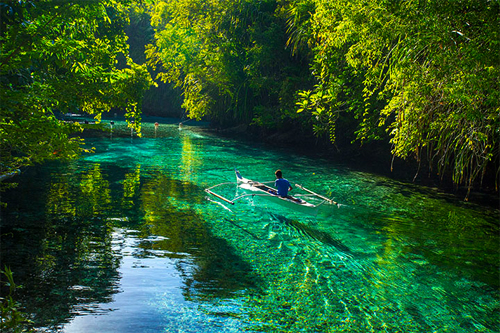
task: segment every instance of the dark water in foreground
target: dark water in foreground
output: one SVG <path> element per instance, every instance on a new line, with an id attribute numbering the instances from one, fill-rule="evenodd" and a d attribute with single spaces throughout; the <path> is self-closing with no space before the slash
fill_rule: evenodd
<path id="1" fill-rule="evenodd" d="M 195 127 L 161 124 L 156 134 L 152 123 L 145 123 L 144 138 L 89 138 L 97 152 L 75 162 L 52 164 L 29 169 L 19 179 L 19 187 L 3 194 L 2 200 L 9 205 L 2 209 L 1 232 L 1 265 L 8 265 L 15 273 L 16 282 L 25 286 L 16 296 L 33 318 L 39 332 L 224 332 L 260 331 L 269 332 L 500 332 L 499 259 L 499 211 L 460 201 L 451 196 L 318 160 L 211 136 Z M 326 208 L 316 218 L 247 198 L 231 206 L 207 195 L 203 190 L 218 183 L 234 181 L 235 166 L 247 177 L 263 181 L 272 180 L 275 169 L 284 169 L 285 177 L 344 204 L 339 208 Z M 231 198 L 239 193 L 233 184 L 216 188 L 219 193 Z"/>

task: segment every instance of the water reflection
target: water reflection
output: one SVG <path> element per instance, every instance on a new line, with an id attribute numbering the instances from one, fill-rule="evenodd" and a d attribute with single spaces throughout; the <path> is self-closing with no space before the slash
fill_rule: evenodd
<path id="1" fill-rule="evenodd" d="M 122 207 L 126 210 L 131 209 L 134 205 L 134 199 L 137 195 L 140 185 L 141 166 L 137 165 L 134 171 L 130 173 L 125 173 L 125 178 L 123 182 L 123 192 Z"/>
<path id="2" fill-rule="evenodd" d="M 242 260 L 226 240 L 221 239 L 213 234 L 195 205 L 204 202 L 203 190 L 186 181 L 170 179 L 157 169 L 145 170 L 139 165 L 131 170 L 94 163 L 87 164 L 83 163 L 71 173 L 64 172 L 68 165 L 53 164 L 51 175 L 41 179 L 45 182 L 31 202 L 15 197 L 7 198 L 8 210 L 2 211 L 2 264 L 12 267 L 16 274 L 16 279 L 25 286 L 22 292 L 22 301 L 28 312 L 33 313 L 36 326 L 56 329 L 76 316 L 109 312 L 113 307 L 103 307 L 102 304 L 113 302 L 113 295 L 121 291 L 121 262 L 130 256 L 139 260 L 154 258 L 169 258 L 179 273 L 180 288 L 186 300 L 224 298 L 242 290 L 257 288 L 259 278 L 253 275 L 250 266 Z M 115 231 L 123 228 L 135 231 L 136 243 L 127 250 L 119 242 Z M 31 190 L 29 182 L 21 182 L 18 190 L 22 193 L 27 193 Z M 110 186 L 109 175 L 113 175 L 113 183 L 123 183 L 122 187 Z M 138 269 L 148 267 L 135 263 L 131 268 Z M 121 181 L 116 175 L 123 175 Z"/>
<path id="3" fill-rule="evenodd" d="M 199 174 L 196 172 L 199 168 L 203 161 L 201 157 L 202 149 L 197 148 L 195 142 L 193 142 L 192 137 L 183 130 L 180 135 L 181 147 L 181 152 L 182 158 L 181 158 L 179 167 L 181 171 L 182 178 L 183 180 L 195 183 L 199 180 L 198 179 Z"/>
<path id="4" fill-rule="evenodd" d="M 80 173 L 73 174 L 57 172 L 43 178 L 45 191 L 33 193 L 30 183 L 21 183 L 21 193 L 31 193 L 30 200 L 7 200 L 10 210 L 2 212 L 2 264 L 14 267 L 17 277 L 24 286 L 22 299 L 28 311 L 35 314 L 35 321 L 39 326 L 54 327 L 67 320 L 76 312 L 94 312 L 93 304 L 109 302 L 113 294 L 117 292 L 118 275 L 116 270 L 119 265 L 120 258 L 110 251 L 111 238 L 110 229 L 101 215 L 106 206 L 110 202 L 109 183 L 103 179 L 100 167 L 96 164 Z"/>

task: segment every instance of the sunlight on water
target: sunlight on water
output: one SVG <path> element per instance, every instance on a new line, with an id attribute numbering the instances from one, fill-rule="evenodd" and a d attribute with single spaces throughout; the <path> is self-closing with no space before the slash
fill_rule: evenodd
<path id="1" fill-rule="evenodd" d="M 144 138 L 120 136 L 115 132 L 104 137 L 86 139 L 97 151 L 73 163 L 48 165 L 27 171 L 18 188 L 6 194 L 7 208 L 2 211 L 2 255 L 25 287 L 21 299 L 37 325 L 49 331 L 80 332 L 98 331 L 115 332 L 231 332 L 254 331 L 278 332 L 499 332 L 499 210 L 467 203 L 435 190 L 398 182 L 387 178 L 287 152 L 216 137 L 196 126 L 161 123 L 157 130 L 152 122 L 143 124 Z M 275 169 L 282 169 L 285 178 L 339 201 L 341 207 L 323 205 L 317 218 L 253 197 L 245 197 L 231 205 L 205 193 L 204 189 L 219 183 L 235 182 L 234 168 L 239 169 L 245 177 L 261 181 L 273 181 Z M 217 193 L 231 199 L 242 193 L 233 183 L 217 187 Z M 116 120 L 115 131 L 126 125 Z"/>

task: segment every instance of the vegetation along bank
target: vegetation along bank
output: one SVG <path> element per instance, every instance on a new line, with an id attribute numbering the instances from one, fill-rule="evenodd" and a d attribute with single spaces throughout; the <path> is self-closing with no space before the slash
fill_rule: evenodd
<path id="1" fill-rule="evenodd" d="M 332 153 L 341 151 L 353 154 L 374 147 L 389 159 L 414 161 L 421 174 L 443 178 L 469 190 L 485 188 L 498 192 L 500 120 L 500 73 L 499 2 L 467 0 L 414 1 L 346 0 L 232 0 L 213 2 L 202 0 L 124 0 L 34 1 L 4 1 L 0 3 L 0 113 L 0 175 L 11 174 L 22 167 L 47 160 L 76 158 L 82 149 L 81 140 L 73 134 L 82 131 L 82 125 L 62 122 L 55 117 L 56 112 L 89 113 L 99 120 L 103 113 L 120 111 L 139 135 L 141 114 L 182 117 L 209 120 L 219 129 L 238 128 L 278 141 L 291 141 L 294 137 L 332 146 Z"/>

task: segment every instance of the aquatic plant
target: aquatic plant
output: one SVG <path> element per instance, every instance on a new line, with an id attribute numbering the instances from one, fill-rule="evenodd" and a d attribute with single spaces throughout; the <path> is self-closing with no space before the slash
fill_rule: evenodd
<path id="1" fill-rule="evenodd" d="M 20 310 L 20 304 L 12 297 L 16 290 L 23 287 L 15 284 L 13 277 L 13 273 L 10 268 L 6 266 L 3 271 L 0 271 L 7 279 L 7 281 L 1 281 L 3 286 L 8 287 L 8 294 L 4 297 L 0 297 L 0 314 L 1 312 L 0 329 L 1 332 L 32 332 L 32 330 L 27 327 L 31 321 L 25 313 Z"/>

